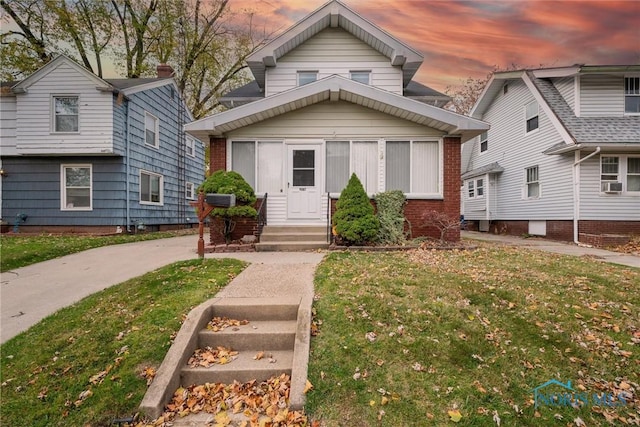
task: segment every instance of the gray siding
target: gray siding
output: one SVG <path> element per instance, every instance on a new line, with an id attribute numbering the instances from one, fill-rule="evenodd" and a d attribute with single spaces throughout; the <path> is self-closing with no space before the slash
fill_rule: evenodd
<path id="1" fill-rule="evenodd" d="M 627 193 L 615 194 L 605 194 L 600 192 L 600 156 L 595 156 L 583 162 L 580 166 L 580 220 L 623 220 L 640 221 L 640 195 Z M 610 154 L 613 155 L 620 155 L 620 153 Z"/>
<path id="2" fill-rule="evenodd" d="M 0 152 L 4 155 L 11 155 L 16 154 L 16 118 L 17 104 L 15 96 L 0 96 Z"/>
<path id="3" fill-rule="evenodd" d="M 624 76 L 596 75 L 584 75 L 580 77 L 580 106 L 581 116 L 586 117 L 620 117 L 624 115 Z"/>
<path id="4" fill-rule="evenodd" d="M 552 81 L 554 85 L 558 90 L 567 103 L 575 113 L 575 77 L 565 77 L 563 78 L 559 78 Z"/>
<path id="5" fill-rule="evenodd" d="M 124 166 L 122 158 L 112 157 L 67 157 L 45 158 L 21 157 L 3 157 L 2 162 L 4 168 L 11 173 L 3 179 L 2 192 L 2 218 L 12 224 L 18 212 L 28 214 L 26 225 L 97 226 L 115 226 L 125 224 L 125 203 Z M 93 170 L 93 209 L 89 211 L 61 211 L 61 164 L 92 164 Z"/>
<path id="6" fill-rule="evenodd" d="M 493 103 L 487 110 L 481 119 L 490 123 L 488 150 L 480 156 L 477 150 L 471 150 L 472 159 L 468 171 L 497 161 L 506 170 L 497 176 L 495 187 L 495 214 L 492 219 L 509 220 L 519 220 L 568 219 L 572 218 L 572 193 L 571 160 L 560 156 L 549 156 L 541 153 L 544 149 L 563 141 L 542 109 L 539 114 L 539 130 L 525 135 L 525 105 L 535 99 L 522 80 L 509 83 L 509 90 L 507 94 L 499 93 Z M 542 196 L 537 199 L 523 199 L 525 168 L 538 165 Z M 467 205 L 465 201 L 465 217 L 469 214 Z"/>

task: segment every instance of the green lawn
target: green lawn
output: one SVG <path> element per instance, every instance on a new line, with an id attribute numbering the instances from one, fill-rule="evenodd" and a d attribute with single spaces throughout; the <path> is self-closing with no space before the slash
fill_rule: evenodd
<path id="1" fill-rule="evenodd" d="M 160 365 L 183 318 L 192 308 L 212 297 L 245 267 L 239 260 L 193 260 L 176 263 L 100 292 L 54 314 L 1 346 L 1 425 L 6 426 L 109 426 L 114 418 L 134 415 L 147 388 L 146 379 L 141 375 L 152 372 Z"/>
<path id="2" fill-rule="evenodd" d="M 416 251 L 405 253 L 332 253 L 318 269 L 315 286 L 317 297 L 315 304 L 320 333 L 312 339 L 309 378 L 315 388 L 308 395 L 307 414 L 324 426 L 405 426 L 454 425 L 459 416 L 459 425 L 470 426 L 502 426 L 556 426 L 604 425 L 640 424 L 640 271 L 586 259 L 554 255 L 541 252 L 483 245 L 476 251 Z M 589 404 L 579 409 L 542 404 L 535 410 L 533 389 L 553 378 L 563 383 L 570 381 L 577 393 L 587 393 Z M 626 407 L 593 406 L 593 394 L 624 393 Z M 563 389 L 553 386 L 542 391 L 560 394 Z"/>
<path id="3" fill-rule="evenodd" d="M 192 229 L 173 232 L 158 232 L 135 234 L 129 235 L 125 234 L 104 236 L 72 235 L 0 235 L 0 271 L 6 271 L 89 249 L 103 246 L 147 240 L 161 239 L 194 232 Z"/>

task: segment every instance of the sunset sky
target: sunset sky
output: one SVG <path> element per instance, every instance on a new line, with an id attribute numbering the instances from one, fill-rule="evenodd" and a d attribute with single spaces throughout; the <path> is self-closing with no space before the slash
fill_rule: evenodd
<path id="1" fill-rule="evenodd" d="M 640 64 L 640 0 L 621 1 L 609 0 L 572 1 L 511 0 L 493 1 L 476 0 L 470 1 L 436 0 L 342 0 L 346 5 L 367 19 L 421 52 L 425 60 L 415 79 L 442 92 L 449 85 L 456 85 L 468 77 L 483 77 L 496 66 L 503 68 L 514 64 L 520 67 L 549 67 L 570 65 L 578 63 L 592 65 L 615 64 Z M 232 9 L 245 8 L 255 11 L 258 24 L 269 30 L 284 29 L 324 4 L 326 0 L 231 0 Z"/>

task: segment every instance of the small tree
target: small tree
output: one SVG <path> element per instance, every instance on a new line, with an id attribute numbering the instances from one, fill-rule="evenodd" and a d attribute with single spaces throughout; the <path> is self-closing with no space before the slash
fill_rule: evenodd
<path id="1" fill-rule="evenodd" d="M 371 241 L 376 237 L 379 227 L 379 220 L 375 217 L 373 207 L 360 181 L 355 173 L 352 174 L 346 187 L 341 193 L 340 197 L 336 205 L 336 212 L 332 219 L 332 223 L 337 236 L 346 244 L 363 244 Z"/>
<path id="2" fill-rule="evenodd" d="M 228 244 L 231 240 L 231 235 L 235 226 L 234 217 L 244 217 L 257 218 L 257 210 L 252 206 L 256 200 L 255 193 L 251 187 L 239 173 L 231 171 L 218 170 L 210 176 L 200 185 L 199 190 L 205 193 L 232 194 L 236 195 L 236 206 L 226 208 L 218 207 L 214 208 L 210 216 L 221 218 L 224 226 L 221 232 Z"/>
<path id="3" fill-rule="evenodd" d="M 434 227 L 440 232 L 440 241 L 444 243 L 446 233 L 450 230 L 460 229 L 460 218 L 440 211 L 432 210 L 427 212 L 423 215 L 423 219 L 427 225 Z"/>
<path id="4" fill-rule="evenodd" d="M 406 200 L 404 193 L 398 189 L 380 193 L 375 196 L 377 211 L 377 215 L 380 225 L 377 238 L 378 242 L 384 244 L 403 244 L 406 240 L 406 236 L 404 230 L 404 225 L 405 221 L 404 214 L 404 207 Z"/>

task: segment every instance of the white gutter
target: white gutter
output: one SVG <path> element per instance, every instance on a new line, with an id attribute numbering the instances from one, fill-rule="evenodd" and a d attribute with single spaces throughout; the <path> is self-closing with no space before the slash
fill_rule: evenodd
<path id="1" fill-rule="evenodd" d="M 574 189 L 573 193 L 574 203 L 573 227 L 574 243 L 580 245 L 579 238 L 578 228 L 580 209 L 580 174 L 579 165 L 586 160 L 598 154 L 601 150 L 600 146 L 597 146 L 594 152 L 581 159 L 580 156 L 581 151 L 578 149 L 575 153 L 575 161 L 573 165 L 573 173 Z M 579 144 L 579 148 L 582 148 Z"/>

